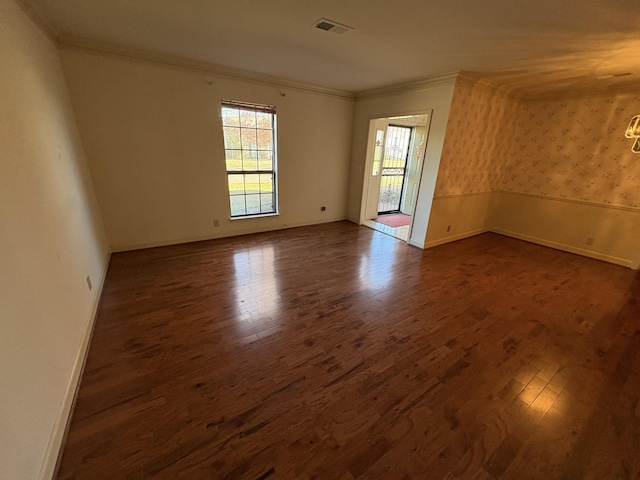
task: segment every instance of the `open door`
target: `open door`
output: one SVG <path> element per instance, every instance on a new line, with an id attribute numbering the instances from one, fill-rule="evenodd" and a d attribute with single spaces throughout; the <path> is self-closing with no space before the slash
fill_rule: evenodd
<path id="1" fill-rule="evenodd" d="M 406 168 L 405 181 L 405 185 L 402 196 L 400 211 L 405 214 L 409 215 L 413 215 L 415 207 L 422 168 L 422 164 L 424 157 L 427 139 L 428 129 L 426 125 L 419 125 L 414 128 L 409 157 Z"/>
<path id="2" fill-rule="evenodd" d="M 431 113 L 418 113 L 409 115 L 370 119 L 370 123 L 364 172 L 360 217 L 360 224 L 407 241 L 411 239 L 415 211 L 417 204 L 428 138 Z M 384 184 L 385 176 L 396 176 L 403 181 L 397 181 L 398 186 L 393 186 L 398 192 L 399 198 L 394 198 L 393 208 L 388 208 L 386 203 L 381 210 L 382 193 L 388 194 Z M 386 221 L 378 219 L 380 212 L 392 214 L 397 212 L 411 217 L 409 227 L 396 227 L 406 220 L 385 218 Z M 392 127 L 399 131 L 410 131 L 410 142 L 408 147 L 393 141 Z M 385 165 L 385 157 L 396 158 L 392 151 L 395 143 L 400 146 L 399 150 L 408 153 L 398 165 L 393 164 Z"/>
<path id="3" fill-rule="evenodd" d="M 378 208 L 378 214 L 384 214 L 399 213 L 401 209 L 401 202 L 405 188 L 405 181 L 406 171 L 408 164 L 410 150 L 410 146 L 413 136 L 413 127 L 393 125 L 390 124 L 387 129 L 382 168 L 382 176 Z"/>
<path id="4" fill-rule="evenodd" d="M 368 176 L 368 186 L 366 196 L 366 201 L 364 211 L 364 219 L 372 219 L 378 217 L 378 205 L 382 175 L 382 165 L 384 153 L 387 129 L 390 121 L 386 118 L 376 119 L 371 121 L 373 127 L 369 137 L 370 144 L 368 149 L 371 161 L 366 164 L 371 166 L 365 174 Z"/>

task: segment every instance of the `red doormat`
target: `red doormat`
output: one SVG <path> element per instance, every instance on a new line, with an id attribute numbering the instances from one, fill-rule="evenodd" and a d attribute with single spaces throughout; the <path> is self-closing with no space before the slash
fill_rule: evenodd
<path id="1" fill-rule="evenodd" d="M 411 221 L 411 216 L 403 214 L 393 214 L 389 215 L 386 215 L 375 218 L 374 221 L 391 227 L 399 227 L 409 225 Z"/>

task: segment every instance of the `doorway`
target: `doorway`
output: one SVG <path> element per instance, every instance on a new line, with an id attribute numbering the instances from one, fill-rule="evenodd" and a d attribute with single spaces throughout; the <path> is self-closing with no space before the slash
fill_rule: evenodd
<path id="1" fill-rule="evenodd" d="M 361 215 L 361 224 L 405 241 L 410 239 L 413 217 L 415 210 L 426 147 L 430 118 L 430 114 L 422 114 L 371 119 L 370 124 Z"/>
<path id="2" fill-rule="evenodd" d="M 400 212 L 401 201 L 404 188 L 406 168 L 409 155 L 409 146 L 413 131 L 412 127 L 393 125 L 389 125 L 387 129 L 385 145 L 381 173 L 380 191 L 378 203 L 378 215 L 391 214 L 396 214 Z"/>

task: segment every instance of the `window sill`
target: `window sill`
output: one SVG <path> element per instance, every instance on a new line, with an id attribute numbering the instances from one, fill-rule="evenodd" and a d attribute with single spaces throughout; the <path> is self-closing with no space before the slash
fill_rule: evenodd
<path id="1" fill-rule="evenodd" d="M 236 217 L 230 217 L 230 221 L 244 220 L 248 219 L 252 219 L 268 217 L 272 217 L 279 216 L 278 212 L 274 213 L 262 214 L 251 215 Z"/>

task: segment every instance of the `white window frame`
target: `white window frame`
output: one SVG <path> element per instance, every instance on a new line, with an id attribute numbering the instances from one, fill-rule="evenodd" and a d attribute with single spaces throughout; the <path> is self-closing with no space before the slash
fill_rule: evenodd
<path id="1" fill-rule="evenodd" d="M 275 107 L 272 106 L 227 100 L 221 100 L 221 119 L 223 130 L 223 139 L 225 151 L 225 165 L 227 173 L 227 185 L 229 198 L 230 218 L 232 220 L 278 215 L 277 170 L 277 120 Z M 240 121 L 237 125 L 225 124 L 225 109 L 236 110 L 261 114 L 264 120 L 264 114 L 270 115 L 271 135 L 270 149 L 260 148 L 258 137 L 258 130 L 263 132 L 270 129 L 259 128 L 257 117 L 255 126 L 243 126 Z M 228 130 L 237 128 L 240 133 L 240 144 L 228 144 Z M 256 144 L 252 145 L 244 140 L 243 131 L 256 130 Z M 248 178 L 258 177 L 257 192 L 248 193 Z M 271 156 L 271 169 L 264 169 L 260 162 L 260 154 Z M 251 212 L 248 201 L 250 197 L 259 199 L 259 208 L 256 212 L 254 204 Z M 241 196 L 244 201 L 244 209 L 243 213 L 237 213 L 238 200 Z M 262 191 L 267 176 L 271 177 L 271 190 Z M 242 184 L 243 193 L 237 194 L 232 193 L 233 185 L 237 186 Z M 241 159 L 241 168 L 237 167 L 238 155 Z M 269 194 L 271 198 L 271 203 L 267 203 Z M 240 176 L 243 182 L 237 181 Z M 234 205 L 237 211 L 234 215 Z"/>

